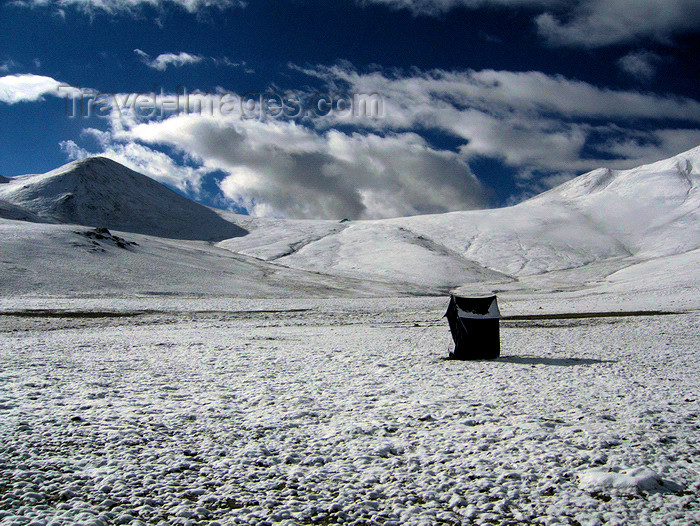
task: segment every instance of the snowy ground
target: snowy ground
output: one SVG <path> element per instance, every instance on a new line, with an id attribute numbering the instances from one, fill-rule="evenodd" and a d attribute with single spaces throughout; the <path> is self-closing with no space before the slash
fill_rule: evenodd
<path id="1" fill-rule="evenodd" d="M 102 300 L 1 302 L 0 329 L 0 524 L 95 524 L 504 524 L 700 524 L 700 359 L 698 310 L 662 315 L 502 321 L 502 358 L 493 362 L 446 362 L 450 336 L 442 319 L 446 298 L 405 299 L 237 300 L 224 304 L 157 299 L 107 303 Z M 501 301 L 503 315 L 543 314 L 544 297 Z M 25 308 L 73 308 L 78 304 L 83 312 L 50 311 L 38 316 Z"/>

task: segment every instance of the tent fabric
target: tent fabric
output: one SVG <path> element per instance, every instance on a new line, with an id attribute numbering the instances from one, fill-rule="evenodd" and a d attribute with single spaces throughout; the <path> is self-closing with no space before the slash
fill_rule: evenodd
<path id="1" fill-rule="evenodd" d="M 450 354 L 450 358 L 467 360 L 486 359 L 494 359 L 500 356 L 500 333 L 499 320 L 501 316 L 498 308 L 496 296 L 470 298 L 451 295 L 450 300 L 445 317 L 447 317 L 455 346 L 454 351 Z"/>
<path id="2" fill-rule="evenodd" d="M 453 300 L 459 312 L 460 317 L 466 318 L 483 319 L 500 319 L 501 317 L 497 303 L 497 298 L 495 295 L 479 297 L 463 297 L 451 295 L 451 305 Z"/>

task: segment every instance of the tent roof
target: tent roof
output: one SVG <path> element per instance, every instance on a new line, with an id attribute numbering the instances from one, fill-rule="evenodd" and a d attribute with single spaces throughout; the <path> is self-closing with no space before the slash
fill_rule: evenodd
<path id="1" fill-rule="evenodd" d="M 500 319 L 501 315 L 497 303 L 496 295 L 476 297 L 464 297 L 451 295 L 451 303 L 454 302 L 457 308 L 457 313 L 459 317 L 473 319 Z"/>

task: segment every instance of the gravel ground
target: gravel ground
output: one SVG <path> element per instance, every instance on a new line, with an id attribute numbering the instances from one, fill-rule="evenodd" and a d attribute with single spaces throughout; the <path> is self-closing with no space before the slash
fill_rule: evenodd
<path id="1" fill-rule="evenodd" d="M 151 310 L 117 317 L 0 315 L 0 525 L 55 525 L 402 524 L 700 524 L 700 429 L 698 313 L 600 318 L 509 320 L 501 324 L 502 357 L 494 362 L 446 362 L 450 339 L 441 306 L 431 299 L 394 302 L 389 310 L 379 302 L 284 302 L 274 310 L 249 303 L 249 310 L 174 313 Z"/>

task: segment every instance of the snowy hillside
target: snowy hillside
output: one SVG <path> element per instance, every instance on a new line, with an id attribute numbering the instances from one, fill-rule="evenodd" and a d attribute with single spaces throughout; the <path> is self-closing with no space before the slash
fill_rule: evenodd
<path id="1" fill-rule="evenodd" d="M 43 219 L 58 223 L 78 224 L 179 239 L 219 240 L 243 234 L 243 230 L 223 219 L 210 209 L 183 197 L 153 180 L 106 158 L 96 157 L 73 162 L 46 174 L 19 176 L 0 186 L 0 198 L 35 214 Z M 3 212 L 2 217 L 9 217 Z"/>
<path id="2" fill-rule="evenodd" d="M 598 277 L 631 264 L 657 257 L 681 254 L 700 247 L 700 198 L 699 187 L 700 147 L 673 158 L 630 170 L 616 172 L 602 169 L 581 176 L 542 195 L 509 208 L 461 212 L 385 220 L 337 223 L 327 222 L 296 222 L 290 229 L 285 222 L 249 224 L 249 235 L 219 243 L 222 248 L 299 268 L 341 275 L 356 275 L 377 279 L 390 279 L 394 277 L 436 288 L 487 282 L 506 282 L 530 276 L 572 269 L 581 270 L 607 261 Z"/>
<path id="3" fill-rule="evenodd" d="M 30 211 L 6 201 L 0 199 L 0 218 L 23 221 L 38 222 L 46 222 L 46 221 Z"/>
<path id="4" fill-rule="evenodd" d="M 645 259 L 685 252 L 700 247 L 700 146 L 690 151 L 672 158 L 629 170 L 617 172 L 605 169 L 596 170 L 573 180 L 531 200 L 535 205 L 548 206 L 560 204 L 576 210 L 585 216 L 590 224 L 597 226 L 619 240 L 632 254 Z"/>
<path id="5" fill-rule="evenodd" d="M 668 279 L 666 268 L 684 272 L 674 277 L 675 286 L 692 291 L 698 279 L 692 269 L 700 260 L 700 147 L 671 158 L 627 171 L 595 170 L 520 204 L 506 208 L 368 221 L 290 220 L 251 217 L 210 209 L 187 199 L 148 178 L 105 158 L 95 158 L 74 162 L 46 174 L 15 177 L 0 184 L 0 227 L 3 241 L 2 291 L 15 293 L 84 294 L 96 287 L 114 294 L 149 292 L 237 296 L 322 296 L 343 294 L 440 294 L 457 289 L 467 292 L 501 290 L 570 290 L 602 284 L 627 282 L 630 276 L 644 277 L 644 268 Z M 137 239 L 139 245 L 125 250 L 102 244 L 94 250 L 85 244 L 85 229 L 58 225 L 67 224 L 110 228 L 123 237 Z M 89 276 L 100 276 L 96 286 Z M 219 241 L 215 246 L 202 241 Z"/>
<path id="6" fill-rule="evenodd" d="M 0 245 L 2 249 L 0 288 L 4 297 L 33 296 L 87 297 L 154 296 L 190 297 L 213 296 L 222 298 L 243 297 L 331 297 L 379 295 L 393 296 L 405 292 L 427 293 L 427 291 L 393 284 L 367 283 L 357 279 L 336 277 L 303 271 L 269 263 L 218 248 L 207 242 L 162 238 L 112 231 L 102 233 L 90 228 L 71 225 L 52 225 L 0 220 Z"/>

